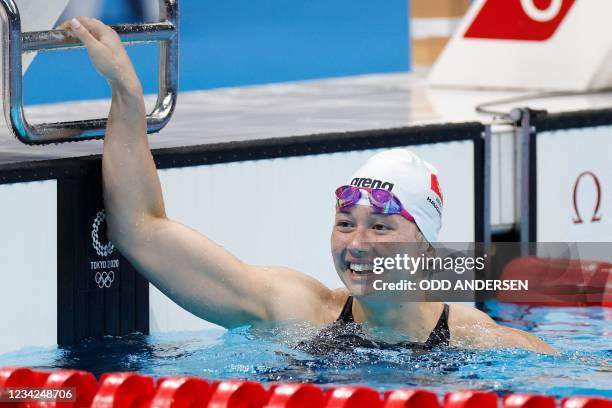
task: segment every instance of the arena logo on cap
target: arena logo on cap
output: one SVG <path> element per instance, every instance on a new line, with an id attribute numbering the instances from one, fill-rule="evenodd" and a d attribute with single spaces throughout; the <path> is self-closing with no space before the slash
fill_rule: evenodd
<path id="1" fill-rule="evenodd" d="M 474 20 L 464 34 L 464 38 L 534 41 L 546 41 L 552 37 L 566 17 L 575 0 L 490 0 L 485 2 Z"/>
<path id="2" fill-rule="evenodd" d="M 394 183 L 368 178 L 355 178 L 351 181 L 351 185 L 359 187 L 378 188 L 386 189 L 391 192 L 394 186 Z"/>

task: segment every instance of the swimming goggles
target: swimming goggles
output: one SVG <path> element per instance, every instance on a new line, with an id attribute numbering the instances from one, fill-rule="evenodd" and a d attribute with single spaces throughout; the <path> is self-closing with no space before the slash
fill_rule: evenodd
<path id="1" fill-rule="evenodd" d="M 357 204 L 361 198 L 362 190 L 367 191 L 371 206 L 378 212 L 384 214 L 397 214 L 401 215 L 408 220 L 415 223 L 414 217 L 408 211 L 404 209 L 399 199 L 392 193 L 386 189 L 378 188 L 357 187 L 355 186 L 345 185 L 337 188 L 335 192 L 336 198 L 337 209 L 347 209 Z"/>

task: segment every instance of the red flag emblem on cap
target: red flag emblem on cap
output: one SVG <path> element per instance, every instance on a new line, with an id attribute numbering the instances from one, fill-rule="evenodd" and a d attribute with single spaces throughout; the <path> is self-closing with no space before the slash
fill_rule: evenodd
<path id="1" fill-rule="evenodd" d="M 439 183 L 436 175 L 435 174 L 431 174 L 431 190 L 437 194 L 442 202 L 443 202 L 443 197 L 442 193 L 440 189 Z"/>

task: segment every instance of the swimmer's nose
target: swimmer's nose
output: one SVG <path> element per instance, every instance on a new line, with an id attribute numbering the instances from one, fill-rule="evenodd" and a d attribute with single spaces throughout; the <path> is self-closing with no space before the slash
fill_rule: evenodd
<path id="1" fill-rule="evenodd" d="M 351 255 L 357 257 L 362 257 L 369 252 L 367 241 L 364 230 L 359 227 L 353 234 L 352 239 L 351 239 L 347 248 Z"/>
<path id="2" fill-rule="evenodd" d="M 350 253 L 352 257 L 359 258 L 363 258 L 367 255 L 368 251 L 366 249 L 358 248 L 349 248 L 349 253 Z"/>

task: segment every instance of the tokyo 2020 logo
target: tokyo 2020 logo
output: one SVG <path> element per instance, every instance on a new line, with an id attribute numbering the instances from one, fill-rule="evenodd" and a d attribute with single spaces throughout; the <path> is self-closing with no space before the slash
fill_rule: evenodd
<path id="1" fill-rule="evenodd" d="M 93 247 L 98 255 L 105 257 L 113 253 L 114 249 L 114 245 L 109 241 L 105 243 L 101 243 L 99 237 L 99 233 L 102 226 L 106 219 L 106 215 L 105 210 L 102 210 L 97 213 L 92 226 L 92 230 L 91 234 Z"/>

